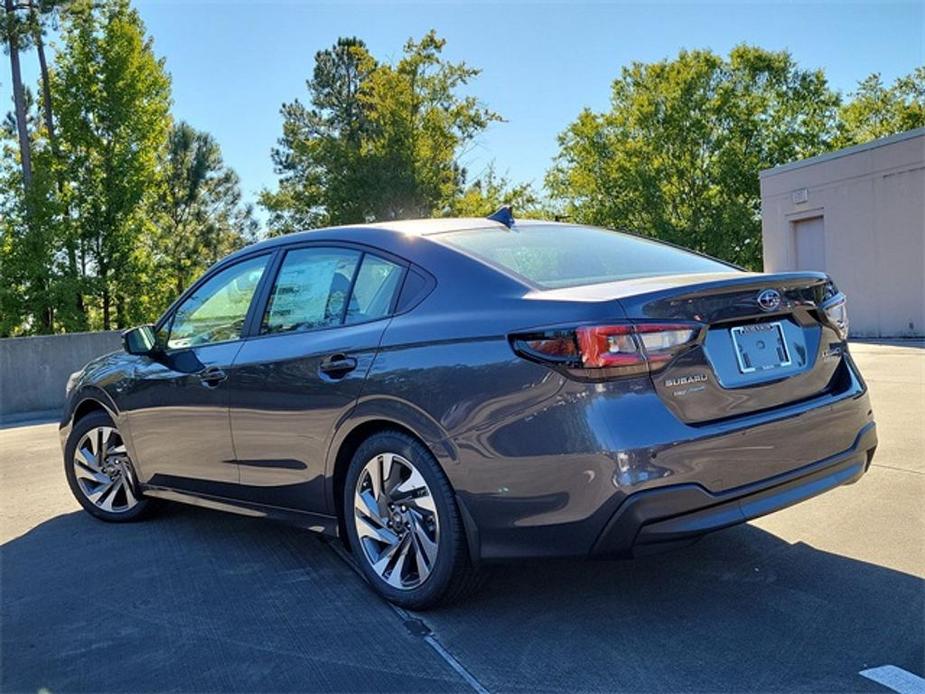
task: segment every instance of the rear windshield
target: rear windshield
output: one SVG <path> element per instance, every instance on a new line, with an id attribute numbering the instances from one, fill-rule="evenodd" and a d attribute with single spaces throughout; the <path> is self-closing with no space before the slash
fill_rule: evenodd
<path id="1" fill-rule="evenodd" d="M 737 271 L 733 266 L 670 246 L 631 235 L 592 227 L 551 225 L 530 225 L 512 229 L 486 228 L 440 233 L 435 237 L 449 245 L 522 277 L 542 288 L 571 287 L 648 276 Z"/>

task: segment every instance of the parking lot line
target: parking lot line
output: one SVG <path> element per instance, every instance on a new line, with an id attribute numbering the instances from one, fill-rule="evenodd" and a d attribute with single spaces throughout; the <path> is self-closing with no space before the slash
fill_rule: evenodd
<path id="1" fill-rule="evenodd" d="M 925 679 L 896 666 L 892 665 L 886 665 L 864 670 L 858 673 L 864 677 L 883 685 L 901 694 L 925 694 Z"/>
<path id="2" fill-rule="evenodd" d="M 387 604 L 394 611 L 410 630 L 416 631 L 416 629 L 411 629 L 410 625 L 417 623 L 422 629 L 421 635 L 424 641 L 478 694 L 490 694 L 481 684 L 439 641 L 434 635 L 431 628 L 422 620 L 414 617 L 404 609 L 388 602 Z M 337 540 L 326 540 L 322 540 L 339 558 L 345 562 L 350 569 L 366 582 L 365 577 L 356 565 L 352 557 Z"/>

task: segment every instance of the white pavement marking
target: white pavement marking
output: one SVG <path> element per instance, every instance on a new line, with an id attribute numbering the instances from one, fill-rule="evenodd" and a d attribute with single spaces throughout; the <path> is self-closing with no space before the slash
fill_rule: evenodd
<path id="1" fill-rule="evenodd" d="M 860 675 L 902 694 L 925 694 L 925 679 L 896 666 L 892 665 L 885 665 L 860 671 Z"/>
<path id="2" fill-rule="evenodd" d="M 473 690 L 479 694 L 489 694 L 488 690 L 484 688 L 478 680 L 450 653 L 446 650 L 434 636 L 430 635 L 426 635 L 424 639 L 447 664 L 463 678 L 470 686 Z"/>
<path id="3" fill-rule="evenodd" d="M 429 626 L 424 623 L 430 633 L 423 635 L 423 640 L 478 694 L 491 694 L 437 639 Z M 330 548 L 359 576 L 368 583 L 368 581 L 351 556 L 337 540 L 321 541 Z M 406 623 L 414 619 L 406 610 L 391 603 L 383 601 Z"/>

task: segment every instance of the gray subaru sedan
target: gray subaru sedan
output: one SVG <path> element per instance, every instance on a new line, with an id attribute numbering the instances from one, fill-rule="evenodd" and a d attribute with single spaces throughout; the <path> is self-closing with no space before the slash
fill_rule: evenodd
<path id="1" fill-rule="evenodd" d="M 870 466 L 878 439 L 865 385 L 848 351 L 845 298 L 822 272 L 754 274 L 699 254 L 629 234 L 570 224 L 517 220 L 505 208 L 488 218 L 424 220 L 321 229 L 265 240 L 219 261 L 172 305 L 156 324 L 126 331 L 123 351 L 99 358 L 71 376 L 61 431 L 67 480 L 80 505 L 100 520 L 119 522 L 140 520 L 163 499 L 281 520 L 341 538 L 372 587 L 395 604 L 420 609 L 463 596 L 477 584 L 479 566 L 489 561 L 544 557 L 632 557 L 688 543 L 711 531 L 747 521 L 860 478 Z"/>

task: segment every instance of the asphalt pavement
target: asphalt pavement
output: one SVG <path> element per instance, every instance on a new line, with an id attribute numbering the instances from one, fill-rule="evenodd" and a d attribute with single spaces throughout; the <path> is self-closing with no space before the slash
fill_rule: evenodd
<path id="1" fill-rule="evenodd" d="M 264 521 L 172 504 L 150 521 L 117 526 L 100 523 L 81 511 L 66 486 L 54 423 L 0 427 L 0 691 L 507 691 L 890 691 L 925 690 L 925 568 L 925 344 L 856 344 L 851 348 L 869 384 L 881 442 L 871 471 L 861 481 L 751 523 L 709 536 L 694 546 L 666 555 L 626 562 L 545 562 L 493 567 L 485 587 L 466 603 L 421 614 L 403 613 L 377 598 L 332 545 L 306 532 Z"/>

